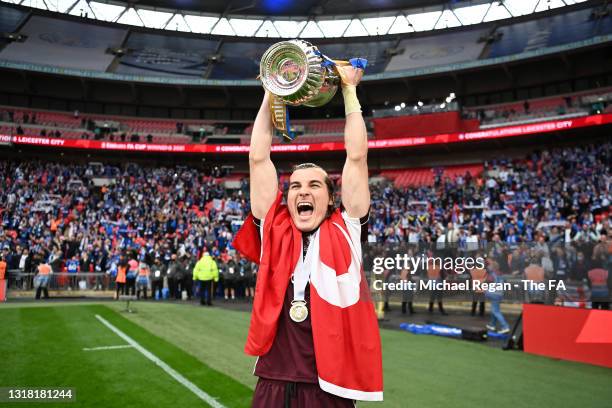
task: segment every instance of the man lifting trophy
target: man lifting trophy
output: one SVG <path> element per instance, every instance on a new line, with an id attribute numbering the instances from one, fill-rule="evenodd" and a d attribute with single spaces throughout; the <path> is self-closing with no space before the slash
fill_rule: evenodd
<path id="1" fill-rule="evenodd" d="M 299 406 L 318 407 L 354 407 L 354 400 L 381 401 L 383 397 L 382 362 L 379 328 L 362 266 L 362 237 L 366 237 L 370 204 L 367 157 L 367 133 L 356 91 L 366 64 L 366 60 L 334 61 L 321 54 L 315 46 L 299 39 L 276 43 L 266 51 L 261 60 L 261 80 L 266 92 L 254 124 L 249 153 L 251 212 L 234 240 L 233 246 L 246 257 L 259 264 L 252 315 L 244 352 L 258 357 L 254 372 L 259 378 L 253 399 L 253 407 Z M 280 192 L 277 173 L 270 154 L 275 127 L 292 140 L 286 107 L 298 105 L 318 107 L 332 99 L 340 85 L 343 94 L 346 118 L 344 141 L 347 156 L 342 170 L 341 205 L 335 206 L 333 183 L 324 169 L 314 163 L 303 163 L 294 167 L 286 190 Z"/>

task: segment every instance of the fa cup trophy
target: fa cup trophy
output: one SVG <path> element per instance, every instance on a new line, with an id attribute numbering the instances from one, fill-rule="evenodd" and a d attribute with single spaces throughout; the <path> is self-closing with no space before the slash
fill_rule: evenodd
<path id="1" fill-rule="evenodd" d="M 321 53 L 317 47 L 306 41 L 296 39 L 275 43 L 263 55 L 260 62 L 260 78 L 265 89 L 271 93 L 270 104 L 273 124 L 285 137 L 291 140 L 295 140 L 295 134 L 291 129 L 286 105 L 295 106 L 302 105 L 310 107 L 320 107 L 329 102 L 334 96 L 341 82 L 341 75 L 336 66 L 351 65 L 364 70 L 368 60 L 358 58 L 354 58 L 349 61 L 332 60 Z"/>

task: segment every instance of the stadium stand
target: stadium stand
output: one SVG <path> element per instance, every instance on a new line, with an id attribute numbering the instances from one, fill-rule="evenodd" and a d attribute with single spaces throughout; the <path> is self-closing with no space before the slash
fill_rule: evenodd
<path id="1" fill-rule="evenodd" d="M 472 164 L 470 165 L 458 165 L 433 168 L 429 167 L 413 169 L 386 170 L 381 172 L 380 175 L 392 181 L 396 188 L 416 187 L 429 186 L 433 185 L 437 177 L 443 179 L 448 179 L 455 181 L 459 177 L 467 177 L 468 173 L 470 177 L 480 177 L 483 171 L 483 164 Z"/>
<path id="2" fill-rule="evenodd" d="M 598 90 L 594 90 L 549 97 L 531 99 L 510 103 L 465 107 L 458 111 L 452 111 L 429 113 L 420 109 L 408 109 L 397 112 L 390 110 L 391 117 L 382 117 L 368 118 L 375 138 L 413 137 L 454 132 L 463 132 L 510 124 L 529 123 L 547 120 L 576 117 L 605 112 L 612 100 L 612 91 L 609 87 Z M 152 134 L 154 142 L 165 143 L 191 143 L 193 139 L 190 134 L 203 132 L 203 138 L 197 140 L 205 143 L 208 136 L 221 140 L 227 138 L 234 141 L 237 136 L 242 144 L 248 143 L 248 136 L 252 130 L 252 122 L 185 119 L 179 121 L 150 118 L 133 118 L 125 116 L 75 113 L 23 109 L 0 106 L 1 118 L 4 133 L 15 134 L 18 123 L 25 130 L 32 128 L 37 135 L 40 130 L 39 124 L 50 130 L 58 130 L 74 129 L 88 135 L 92 134 L 93 126 L 86 123 L 90 119 L 103 127 L 106 122 L 117 123 L 117 130 L 110 133 L 116 141 L 122 133 L 145 135 Z M 299 141 L 313 143 L 342 140 L 345 122 L 341 119 L 302 120 L 297 119 L 290 122 L 300 136 Z M 275 139 L 274 143 L 281 143 L 282 139 Z M 26 114 L 29 121 L 23 120 Z"/>
<path id="3" fill-rule="evenodd" d="M 0 53 L 0 59 L 43 65 L 53 65 L 71 68 L 99 71 L 105 71 L 114 59 L 113 55 L 105 53 L 109 47 L 116 47 L 120 45 L 126 33 L 126 29 L 105 27 L 53 18 L 36 16 L 31 16 L 19 33 L 28 37 L 24 42 L 10 42 Z"/>
<path id="4" fill-rule="evenodd" d="M 485 43 L 478 40 L 486 34 L 487 30 L 481 29 L 475 29 L 459 33 L 450 33 L 434 35 L 417 39 L 405 39 L 401 41 L 397 47 L 398 54 L 392 57 L 385 71 L 396 71 L 451 64 L 479 59 L 485 44 Z"/>
<path id="5" fill-rule="evenodd" d="M 114 72 L 125 74 L 163 76 L 175 76 L 202 77 L 208 68 L 209 56 L 215 53 L 219 41 L 212 40 L 189 38 L 169 35 L 138 32 L 131 32 L 124 46 L 126 53 L 120 57 Z"/>
<path id="6" fill-rule="evenodd" d="M 9 7 L 4 7 L 0 4 L 0 33 L 13 33 L 19 27 L 26 17 L 28 13 L 26 11 Z"/>
<path id="7" fill-rule="evenodd" d="M 209 78 L 214 79 L 255 79 L 259 73 L 259 60 L 268 47 L 273 44 L 273 41 L 262 43 L 257 43 L 241 41 L 228 41 L 223 43 L 219 51 L 221 58 L 213 65 Z"/>
<path id="8" fill-rule="evenodd" d="M 389 109 L 390 117 L 380 117 L 368 118 L 372 131 L 371 137 L 378 139 L 402 137 L 416 137 L 457 132 L 466 132 L 500 126 L 576 117 L 606 112 L 612 99 L 612 91 L 609 87 L 602 89 L 527 100 L 519 102 L 478 106 L 433 113 L 420 109 L 408 109 L 397 112 Z M 118 141 L 129 140 L 132 135 L 138 135 L 139 141 L 146 142 L 149 134 L 151 143 L 206 143 L 209 137 L 222 144 L 224 140 L 234 143 L 237 139 L 242 144 L 248 144 L 253 122 L 186 119 L 181 121 L 150 118 L 136 118 L 123 116 L 32 110 L 0 106 L 0 126 L 3 134 L 19 134 L 18 127 L 26 134 L 39 135 L 41 130 L 62 132 L 62 138 L 92 138 L 96 127 L 111 128 L 111 132 L 104 132 L 97 138 Z M 319 143 L 343 140 L 344 124 L 343 119 L 297 120 L 290 122 L 299 135 L 299 141 L 306 143 Z M 273 143 L 283 143 L 282 138 L 276 138 Z"/>
<path id="9" fill-rule="evenodd" d="M 477 166 L 458 166 L 453 169 L 428 169 L 395 171 L 388 176 L 395 177 L 395 187 L 383 184 L 373 187 L 372 232 L 378 242 L 406 242 L 409 232 L 427 242 L 437 239 L 436 227 L 442 232 L 448 221 L 458 222 L 460 234 L 477 235 L 481 241 L 489 242 L 496 234 L 503 242 L 533 242 L 540 234 L 552 243 L 561 240 L 585 239 L 594 242 L 598 241 L 599 233 L 612 227 L 609 215 L 611 200 L 609 179 L 610 167 L 606 164 L 610 159 L 610 143 L 601 145 L 549 150 L 528 155 L 521 160 L 496 159 Z M 552 188 L 560 183 L 569 187 L 562 191 Z M 398 188 L 398 181 L 405 185 Z"/>
<path id="10" fill-rule="evenodd" d="M 65 67 L 124 74 L 170 77 L 223 79 L 255 79 L 259 72 L 259 59 L 265 50 L 272 44 L 273 40 L 208 39 L 190 37 L 176 33 L 139 32 L 131 30 L 125 42 L 126 29 L 88 24 L 56 18 L 33 15 L 19 31 L 26 39 L 22 42 L 11 42 L 0 53 L 0 59 L 44 65 L 60 65 Z M 460 32 L 447 33 L 441 32 L 403 38 L 399 40 L 389 39 L 348 42 L 325 40 L 317 44 L 322 51 L 334 59 L 360 57 L 369 59 L 368 74 L 373 75 L 385 72 L 404 71 L 514 55 L 582 41 L 612 33 L 612 19 L 607 13 L 596 18 L 597 8 L 590 7 L 548 17 L 536 16 L 528 21 L 512 22 L 508 20 L 488 28 L 470 27 Z M 3 33 L 16 31 L 26 12 L 2 4 Z M 117 61 L 110 50 L 120 50 Z"/>
<path id="11" fill-rule="evenodd" d="M 598 104 L 605 106 L 612 100 L 612 92 L 608 87 L 597 91 L 589 91 L 567 94 L 559 96 L 536 98 L 514 103 L 497 104 L 485 106 L 463 108 L 463 116 L 480 119 L 481 127 L 487 127 L 507 123 L 524 123 L 529 121 L 533 122 L 554 117 L 573 117 L 586 115 L 592 113 L 603 112 L 603 109 L 599 109 Z"/>
<path id="12" fill-rule="evenodd" d="M 464 119 L 458 111 L 447 112 L 418 115 L 410 115 L 373 119 L 374 133 L 377 139 L 424 136 L 456 132 L 463 132 L 477 130 L 479 126 L 478 121 L 473 119 Z"/>
<path id="13" fill-rule="evenodd" d="M 237 176 L 227 178 L 211 177 L 214 172 L 183 166 L 151 168 L 134 164 L 112 165 L 85 165 L 40 161 L 5 160 L 0 165 L 0 201 L 7 204 L 0 211 L 0 247 L 11 254 L 27 248 L 45 258 L 53 247 L 61 248 L 63 260 L 72 257 L 78 249 L 89 253 L 95 262 L 105 262 L 112 255 L 129 248 L 160 254 L 168 259 L 172 251 L 196 253 L 206 246 L 220 252 L 227 249 L 236 226 L 231 220 L 241 220 L 249 210 L 247 178 Z M 520 160 L 499 158 L 485 163 L 416 169 L 386 170 L 378 174 L 386 180 L 372 185 L 371 233 L 378 242 L 401 242 L 407 240 L 409 231 L 424 241 L 434 239 L 450 220 L 458 224 L 462 235 L 473 234 L 488 242 L 497 234 L 501 240 L 533 241 L 542 233 L 551 241 L 562 239 L 585 239 L 597 241 L 602 230 L 612 228 L 610 216 L 610 155 L 612 143 L 531 152 Z M 115 180 L 100 187 L 92 183 L 95 177 Z M 239 182 L 239 189 L 226 189 L 223 183 L 228 180 Z M 281 174 L 281 186 L 288 182 L 288 175 Z M 551 222 L 552 228 L 541 228 L 540 222 Z M 560 183 L 567 186 L 563 191 L 552 187 Z M 339 180 L 339 174 L 332 174 L 332 179 Z"/>
<path id="14" fill-rule="evenodd" d="M 556 16 L 502 26 L 496 30 L 500 35 L 500 40 L 493 43 L 485 56 L 491 58 L 516 54 L 580 41 L 597 36 L 606 35 L 612 33 L 612 18 L 608 17 L 601 20 L 593 17 L 594 9 L 590 8 L 571 12 Z"/>
<path id="15" fill-rule="evenodd" d="M 149 134 L 153 136 L 152 142 L 167 143 L 188 143 L 193 142 L 193 138 L 185 133 L 192 132 L 199 133 L 199 129 L 205 129 L 206 136 L 218 138 L 225 136 L 232 138 L 249 135 L 252 130 L 252 123 L 208 120 L 163 120 L 151 118 L 133 118 L 118 116 L 80 113 L 56 112 L 17 109 L 10 107 L 0 107 L 0 122 L 3 127 L 2 132 L 6 134 L 17 134 L 17 127 L 21 127 L 27 134 L 29 129 L 35 135 L 39 134 L 40 129 L 59 130 L 73 129 L 81 131 L 62 134 L 80 138 L 83 133 L 91 137 L 94 133 L 92 127 L 103 127 L 118 128 L 100 138 L 108 138 L 112 135 L 115 141 L 120 140 L 120 135 L 125 133 L 127 138 L 134 133 L 144 137 Z M 329 120 L 297 120 L 292 122 L 293 126 L 299 128 L 302 135 L 300 140 L 312 142 L 321 141 L 341 140 L 344 132 L 344 121 L 339 119 Z M 228 127 L 237 127 L 237 133 L 233 133 Z M 243 142 L 248 142 L 248 138 L 243 138 Z M 274 142 L 281 143 L 280 139 Z"/>

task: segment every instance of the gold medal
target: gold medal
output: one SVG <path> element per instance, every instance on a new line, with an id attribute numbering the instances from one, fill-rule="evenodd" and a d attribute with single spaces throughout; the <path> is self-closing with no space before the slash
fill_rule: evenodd
<path id="1" fill-rule="evenodd" d="M 292 320 L 297 323 L 302 322 L 307 318 L 308 314 L 308 309 L 305 301 L 301 300 L 293 300 L 291 307 L 289 311 L 289 314 Z"/>

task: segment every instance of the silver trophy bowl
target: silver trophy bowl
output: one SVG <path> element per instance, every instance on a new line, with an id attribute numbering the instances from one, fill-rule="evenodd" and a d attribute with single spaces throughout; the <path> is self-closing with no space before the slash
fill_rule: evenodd
<path id="1" fill-rule="evenodd" d="M 323 66 L 324 59 L 318 51 L 317 47 L 306 41 L 300 40 L 290 40 L 276 43 L 265 52 L 260 61 L 260 78 L 265 89 L 287 104 L 293 106 L 302 105 L 310 107 L 317 107 L 322 106 L 329 102 L 334 96 L 341 80 L 332 66 Z"/>

